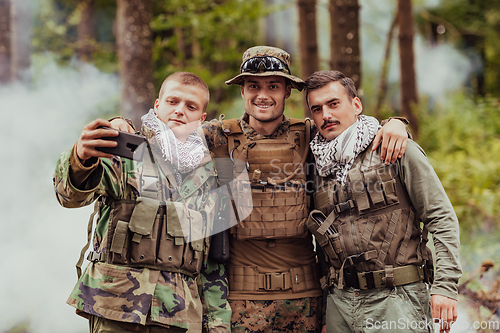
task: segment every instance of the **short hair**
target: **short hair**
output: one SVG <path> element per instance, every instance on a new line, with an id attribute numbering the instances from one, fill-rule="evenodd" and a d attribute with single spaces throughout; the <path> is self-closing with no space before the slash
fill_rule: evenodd
<path id="1" fill-rule="evenodd" d="M 310 91 L 322 88 L 331 82 L 335 82 L 339 81 L 341 85 L 345 88 L 348 95 L 351 99 L 358 97 L 354 82 L 350 78 L 345 76 L 342 72 L 334 70 L 315 71 L 305 82 L 306 100 L 309 107 L 308 96 Z"/>
<path id="2" fill-rule="evenodd" d="M 175 72 L 167 77 L 162 84 L 158 95 L 160 99 L 164 91 L 164 88 L 167 82 L 171 81 L 175 81 L 181 84 L 186 85 L 194 86 L 200 88 L 206 92 L 206 99 L 203 111 L 207 109 L 210 97 L 209 89 L 205 82 L 201 78 L 195 74 L 190 72 Z"/>

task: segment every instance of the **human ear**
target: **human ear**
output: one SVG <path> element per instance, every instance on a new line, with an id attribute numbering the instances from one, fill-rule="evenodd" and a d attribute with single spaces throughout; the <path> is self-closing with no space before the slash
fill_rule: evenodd
<path id="1" fill-rule="evenodd" d="M 159 106 L 159 99 L 156 99 L 155 104 L 154 102 L 154 106 L 155 114 Z"/>

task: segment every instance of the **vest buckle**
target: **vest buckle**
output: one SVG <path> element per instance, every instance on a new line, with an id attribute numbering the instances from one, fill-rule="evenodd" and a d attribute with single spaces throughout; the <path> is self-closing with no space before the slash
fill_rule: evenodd
<path id="1" fill-rule="evenodd" d="M 269 291 L 279 290 L 283 290 L 288 289 L 286 286 L 285 278 L 289 277 L 289 273 L 287 272 L 283 272 L 285 273 L 266 273 L 262 274 L 264 278 L 264 282 L 263 289 Z"/>
<path id="2" fill-rule="evenodd" d="M 343 212 L 351 209 L 355 207 L 354 201 L 352 200 L 348 200 L 348 201 L 340 203 L 334 206 L 334 210 L 336 214 L 339 214 Z"/>

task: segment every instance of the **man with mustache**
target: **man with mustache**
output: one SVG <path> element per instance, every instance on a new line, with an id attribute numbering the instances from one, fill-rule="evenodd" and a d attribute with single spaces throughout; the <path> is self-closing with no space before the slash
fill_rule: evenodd
<path id="1" fill-rule="evenodd" d="M 371 149 L 379 124 L 375 118 L 362 115 L 362 104 L 356 93 L 353 81 L 337 71 L 320 71 L 312 74 L 305 82 L 306 97 L 313 118 L 319 130 L 310 144 L 316 162 L 319 178 L 314 196 L 315 210 L 311 212 L 307 224 L 326 254 L 327 274 L 324 280 L 328 291 L 326 313 L 326 332 L 434 332 L 433 317 L 441 323 L 441 332 L 448 332 L 457 317 L 457 285 L 460 275 L 458 221 L 452 206 L 438 178 L 423 151 L 416 143 L 410 140 L 404 155 L 393 164 L 385 165 L 379 151 Z M 432 234 L 437 260 L 435 278 L 431 251 L 426 247 L 428 231 Z"/>

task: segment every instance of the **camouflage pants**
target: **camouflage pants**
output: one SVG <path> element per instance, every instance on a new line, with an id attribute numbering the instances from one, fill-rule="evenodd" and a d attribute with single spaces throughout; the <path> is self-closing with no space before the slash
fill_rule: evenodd
<path id="1" fill-rule="evenodd" d="M 307 297 L 298 299 L 257 301 L 249 300 L 229 300 L 233 314 L 231 319 L 232 327 L 232 332 L 241 333 L 245 332 L 256 333 L 289 333 L 294 332 L 313 333 L 320 332 L 321 327 L 320 316 L 321 318 L 322 297 Z"/>
<path id="2" fill-rule="evenodd" d="M 151 333 L 184 333 L 187 331 L 181 328 L 175 327 L 167 328 L 159 326 L 146 326 L 135 324 L 118 323 L 118 322 L 110 320 L 104 318 L 91 315 L 89 318 L 89 333 L 128 333 L 132 332 Z"/>
<path id="3" fill-rule="evenodd" d="M 417 333 L 427 333 L 434 332 L 430 306 L 430 294 L 426 285 L 422 282 L 418 282 L 392 288 L 383 288 L 368 290 L 357 290 L 350 288 L 343 291 L 333 287 L 327 298 L 326 319 L 327 333 L 406 333 L 410 332 Z"/>

